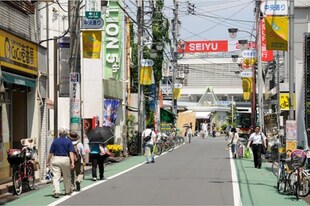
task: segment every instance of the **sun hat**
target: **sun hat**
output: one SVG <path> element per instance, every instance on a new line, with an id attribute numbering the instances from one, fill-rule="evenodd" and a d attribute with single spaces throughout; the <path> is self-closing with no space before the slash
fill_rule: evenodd
<path id="1" fill-rule="evenodd" d="M 76 132 L 72 131 L 68 134 L 68 138 L 72 141 L 73 144 L 77 144 L 80 138 L 80 137 Z"/>

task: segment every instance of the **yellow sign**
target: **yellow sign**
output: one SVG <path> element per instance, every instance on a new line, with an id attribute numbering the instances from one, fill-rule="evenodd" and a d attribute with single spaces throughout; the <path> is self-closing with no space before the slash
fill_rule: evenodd
<path id="1" fill-rule="evenodd" d="M 266 16 L 265 19 L 266 40 L 266 44 L 267 50 L 276 50 L 287 51 L 288 49 L 288 17 L 286 16 Z"/>
<path id="2" fill-rule="evenodd" d="M 35 44 L 28 41 L 22 39 L 16 36 L 6 32 L 0 29 L 0 65 L 17 70 L 27 73 L 37 75 L 38 73 L 38 46 Z"/>
<path id="3" fill-rule="evenodd" d="M 84 31 L 82 32 L 83 42 L 83 58 L 98 59 L 100 58 L 101 49 L 102 33 L 101 31 Z"/>
<path id="4" fill-rule="evenodd" d="M 297 141 L 295 140 L 286 140 L 286 151 L 291 150 L 292 151 L 296 149 L 297 149 Z"/>
<path id="5" fill-rule="evenodd" d="M 152 71 L 152 67 L 141 67 L 140 78 L 140 84 L 143 85 L 151 85 L 152 83 L 152 78 L 153 74 Z"/>
<path id="6" fill-rule="evenodd" d="M 250 100 L 251 96 L 252 88 L 252 77 L 250 78 L 247 77 L 243 77 L 242 80 L 243 96 L 244 100 Z"/>
<path id="7" fill-rule="evenodd" d="M 280 100 L 279 98 L 280 108 L 282 110 L 287 110 L 288 112 L 289 108 L 289 93 L 280 93 Z M 294 103 L 293 107 L 294 105 L 294 109 L 296 109 L 296 97 L 294 93 L 293 105 Z"/>

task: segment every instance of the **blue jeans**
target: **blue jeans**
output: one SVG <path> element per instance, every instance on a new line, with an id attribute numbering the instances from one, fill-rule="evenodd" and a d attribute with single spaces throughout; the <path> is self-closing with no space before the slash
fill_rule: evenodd
<path id="1" fill-rule="evenodd" d="M 145 145 L 146 161 L 147 162 L 155 161 L 154 160 L 154 146 L 150 144 L 146 144 L 148 145 Z"/>

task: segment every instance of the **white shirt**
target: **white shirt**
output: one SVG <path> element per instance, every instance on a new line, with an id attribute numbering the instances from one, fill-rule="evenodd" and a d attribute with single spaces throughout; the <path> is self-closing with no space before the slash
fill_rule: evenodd
<path id="1" fill-rule="evenodd" d="M 207 129 L 207 124 L 205 123 L 203 123 L 201 129 L 204 131 L 208 130 Z"/>
<path id="2" fill-rule="evenodd" d="M 248 141 L 253 141 L 252 144 L 263 144 L 261 136 L 262 138 L 263 136 L 263 140 L 266 140 L 266 136 L 262 133 L 260 131 L 257 135 L 256 132 L 255 132 L 251 134 Z"/>
<path id="3" fill-rule="evenodd" d="M 148 145 L 153 145 L 154 141 L 155 143 L 156 137 L 157 136 L 155 132 L 150 129 L 145 129 L 142 133 L 142 137 L 143 139 L 151 134 L 151 139 L 145 143 Z"/>
<path id="4" fill-rule="evenodd" d="M 239 139 L 239 136 L 237 132 L 236 132 L 234 136 L 233 137 L 233 132 L 229 132 L 229 138 L 228 143 L 238 144 L 237 143 Z"/>

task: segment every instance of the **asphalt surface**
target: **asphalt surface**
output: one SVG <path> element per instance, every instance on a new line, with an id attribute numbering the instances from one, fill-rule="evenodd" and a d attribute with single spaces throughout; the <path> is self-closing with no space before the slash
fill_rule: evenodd
<path id="1" fill-rule="evenodd" d="M 62 193 L 61 198 L 57 199 L 52 197 L 52 184 L 41 186 L 36 190 L 24 193 L 15 200 L 5 204 L 8 205 L 51 205 L 160 205 L 265 205 L 308 205 L 306 201 L 302 200 L 296 200 L 295 196 L 279 194 L 275 188 L 276 182 L 276 178 L 272 173 L 270 169 L 271 163 L 264 162 L 261 169 L 254 168 L 252 159 L 231 159 L 223 136 L 214 138 L 209 137 L 206 139 L 194 138 L 192 143 L 182 145 L 173 151 L 163 154 L 155 159 L 156 163 L 152 164 L 145 164 L 145 156 L 136 156 L 130 157 L 123 161 L 109 165 L 105 169 L 106 180 L 93 182 L 89 170 L 86 174 L 86 178 L 82 183 L 82 191 L 73 193 L 72 196 L 66 196 Z"/>

